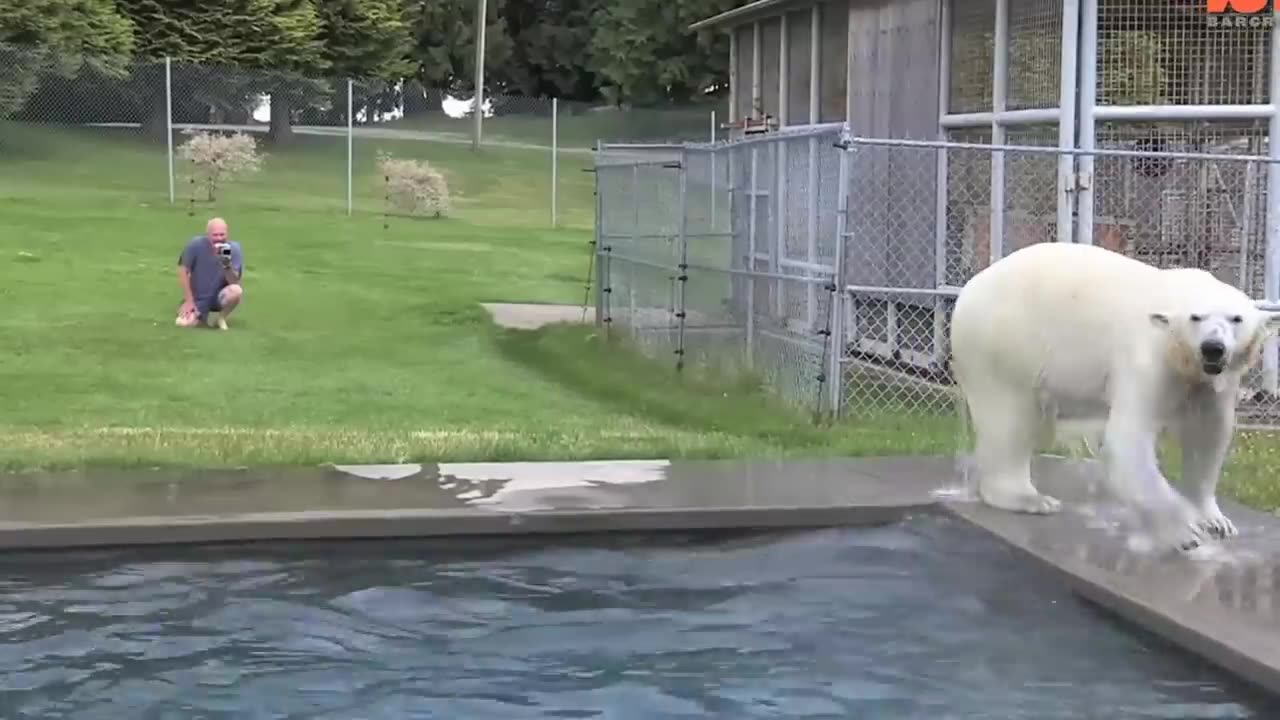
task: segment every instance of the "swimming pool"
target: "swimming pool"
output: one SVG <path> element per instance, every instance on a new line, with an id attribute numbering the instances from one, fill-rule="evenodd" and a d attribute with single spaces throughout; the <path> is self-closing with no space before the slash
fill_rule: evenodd
<path id="1" fill-rule="evenodd" d="M 0 560 L 0 716 L 22 717 L 128 718 L 765 718 L 1235 718 L 1280 716 L 1276 709 L 1214 669 L 1105 619 L 1011 549 L 961 520 L 925 514 L 892 526 L 749 536 L 623 536 L 521 544 L 508 540 L 362 542 L 18 554 Z"/>

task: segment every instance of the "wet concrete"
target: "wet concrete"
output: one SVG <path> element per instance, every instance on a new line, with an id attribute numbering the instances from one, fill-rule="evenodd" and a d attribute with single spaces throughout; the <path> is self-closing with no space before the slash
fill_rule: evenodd
<path id="1" fill-rule="evenodd" d="M 0 549 L 241 541 L 679 530 L 722 528 L 795 528 L 888 523 L 915 511 L 950 512 L 990 532 L 1056 571 L 1083 596 L 1275 692 L 1280 694 L 1280 580 L 1280 519 L 1227 502 L 1221 503 L 1242 534 L 1190 556 L 1174 552 L 1138 552 L 1127 543 L 1133 520 L 1097 487 L 1097 466 L 1043 457 L 1034 471 L 1038 487 L 1064 500 L 1065 510 L 1054 516 L 1030 516 L 994 510 L 945 492 L 957 485 L 956 465 L 951 458 L 871 458 L 843 460 L 775 461 L 673 461 L 477 463 L 192 471 L 97 471 L 87 474 L 29 474 L 0 478 Z"/>

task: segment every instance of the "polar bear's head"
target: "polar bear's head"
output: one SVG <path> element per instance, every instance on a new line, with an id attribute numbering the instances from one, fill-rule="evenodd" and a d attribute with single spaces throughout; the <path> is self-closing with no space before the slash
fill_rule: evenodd
<path id="1" fill-rule="evenodd" d="M 1244 293 L 1224 284 L 1221 288 L 1209 293 L 1192 292 L 1178 302 L 1177 312 L 1155 312 L 1150 315 L 1152 324 L 1170 336 L 1172 361 L 1177 371 L 1190 379 L 1211 379 L 1225 373 L 1240 374 L 1249 368 L 1260 356 L 1263 343 L 1269 331 L 1280 324 L 1280 313 L 1262 309 Z"/>

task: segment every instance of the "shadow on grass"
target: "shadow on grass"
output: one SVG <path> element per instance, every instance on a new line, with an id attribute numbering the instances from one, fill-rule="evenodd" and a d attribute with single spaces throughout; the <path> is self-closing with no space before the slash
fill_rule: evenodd
<path id="1" fill-rule="evenodd" d="M 671 426 L 690 430 L 730 434 L 780 448 L 818 450 L 830 444 L 831 434 L 812 424 L 807 417 L 772 398 L 757 379 L 747 375 L 718 380 L 677 375 L 672 366 L 663 365 L 632 350 L 620 340 L 607 340 L 593 326 L 553 325 L 531 331 L 496 329 L 496 345 L 508 360 L 533 369 L 570 391 L 624 412 L 641 415 Z"/>

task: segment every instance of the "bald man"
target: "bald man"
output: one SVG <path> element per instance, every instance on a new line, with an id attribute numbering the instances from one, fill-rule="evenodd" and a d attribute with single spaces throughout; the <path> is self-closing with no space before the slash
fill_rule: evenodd
<path id="1" fill-rule="evenodd" d="M 175 322 L 180 327 L 215 326 L 223 330 L 228 329 L 227 318 L 239 303 L 242 297 L 241 277 L 244 270 L 240 244 L 228 239 L 228 226 L 224 219 L 214 217 L 207 222 L 205 233 L 188 240 L 178 260 L 177 276 L 184 297 Z M 214 312 L 218 313 L 216 324 L 209 316 Z"/>

